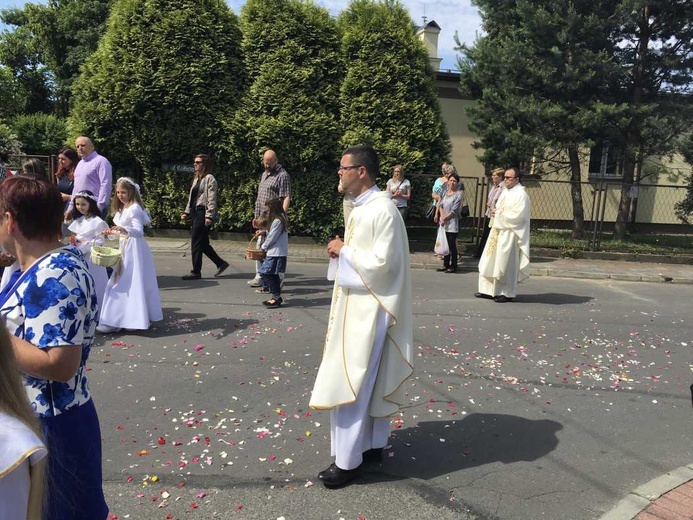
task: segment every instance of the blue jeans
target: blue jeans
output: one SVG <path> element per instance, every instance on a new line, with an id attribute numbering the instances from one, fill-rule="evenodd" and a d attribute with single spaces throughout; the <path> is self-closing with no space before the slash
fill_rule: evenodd
<path id="1" fill-rule="evenodd" d="M 281 290 L 280 286 L 281 282 L 279 274 L 284 273 L 286 269 L 287 257 L 266 257 L 261 266 L 258 272 L 262 280 L 263 287 L 267 287 L 272 294 L 273 298 L 278 299 L 281 295 Z"/>

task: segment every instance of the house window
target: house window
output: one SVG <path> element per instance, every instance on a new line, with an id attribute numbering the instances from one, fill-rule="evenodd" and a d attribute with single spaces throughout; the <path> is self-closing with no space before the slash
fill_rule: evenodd
<path id="1" fill-rule="evenodd" d="M 590 179 L 614 178 L 622 176 L 616 148 L 608 141 L 603 141 L 590 150 L 589 171 L 589 175 Z"/>

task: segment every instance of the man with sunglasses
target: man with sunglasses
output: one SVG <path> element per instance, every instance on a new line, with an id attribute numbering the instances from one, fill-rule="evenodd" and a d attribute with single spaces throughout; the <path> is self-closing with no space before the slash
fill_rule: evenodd
<path id="1" fill-rule="evenodd" d="M 491 214 L 493 226 L 479 263 L 479 292 L 475 293 L 475 297 L 491 299 L 499 303 L 511 302 L 516 296 L 517 284 L 529 276 L 530 240 L 530 201 L 525 189 L 521 184 L 521 171 L 513 166 L 504 172 L 504 188 Z"/>
<path id="2" fill-rule="evenodd" d="M 379 159 L 371 146 L 354 146 L 345 151 L 338 169 L 343 189 L 354 196 L 354 207 L 348 220 L 343 242 L 338 236 L 328 244 L 327 252 L 338 264 L 323 355 L 310 401 L 311 408 L 331 410 L 331 454 L 336 461 L 317 475 L 326 487 L 334 488 L 342 486 L 359 477 L 365 464 L 380 460 L 390 434 L 390 418 L 408 403 L 403 382 L 413 373 L 413 341 L 409 252 L 406 228 L 388 193 L 378 190 L 375 180 L 379 172 Z"/>

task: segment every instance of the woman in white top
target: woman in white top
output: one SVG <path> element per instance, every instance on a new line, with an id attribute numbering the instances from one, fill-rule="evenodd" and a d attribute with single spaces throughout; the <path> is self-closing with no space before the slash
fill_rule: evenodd
<path id="1" fill-rule="evenodd" d="M 44 458 L 48 452 L 39 437 L 38 424 L 29 403 L 26 391 L 21 379 L 8 332 L 3 322 L 0 320 L 0 520 L 40 520 L 43 492 Z"/>
<path id="2" fill-rule="evenodd" d="M 404 173 L 401 165 L 395 165 L 392 178 L 387 181 L 386 189 L 390 194 L 393 201 L 400 213 L 405 222 L 408 210 L 408 202 L 411 197 L 411 185 L 409 180 L 404 178 Z"/>

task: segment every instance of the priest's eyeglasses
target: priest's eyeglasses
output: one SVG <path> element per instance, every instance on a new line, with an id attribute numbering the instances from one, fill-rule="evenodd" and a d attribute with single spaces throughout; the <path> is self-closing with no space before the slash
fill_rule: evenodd
<path id="1" fill-rule="evenodd" d="M 340 165 L 338 168 L 338 171 L 346 171 L 351 169 L 358 168 L 362 167 L 364 165 L 358 165 L 344 166 Z"/>

